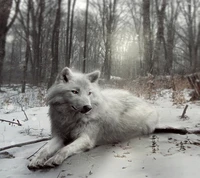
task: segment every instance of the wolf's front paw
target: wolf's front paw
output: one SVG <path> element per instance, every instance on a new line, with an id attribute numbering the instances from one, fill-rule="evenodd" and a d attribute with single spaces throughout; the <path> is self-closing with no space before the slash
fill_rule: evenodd
<path id="1" fill-rule="evenodd" d="M 44 164 L 45 167 L 55 167 L 61 164 L 62 164 L 62 163 L 66 158 L 65 153 L 61 152 L 56 153 L 53 157 L 52 157 L 47 160 Z"/>
<path id="2" fill-rule="evenodd" d="M 33 158 L 27 167 L 29 167 L 27 168 L 31 170 L 32 169 L 37 169 L 43 167 L 46 160 L 45 158 L 40 158 L 34 157 L 36 158 Z"/>

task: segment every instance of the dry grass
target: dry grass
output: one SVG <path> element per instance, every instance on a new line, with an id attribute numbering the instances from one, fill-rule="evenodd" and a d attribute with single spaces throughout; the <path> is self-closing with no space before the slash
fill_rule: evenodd
<path id="1" fill-rule="evenodd" d="M 151 75 L 147 76 L 149 77 L 140 77 L 135 80 L 116 80 L 112 79 L 112 80 L 108 82 L 101 80 L 100 85 L 104 88 L 108 87 L 110 88 L 114 88 L 125 89 L 130 91 L 139 97 L 143 97 L 147 99 L 154 99 L 156 95 L 160 91 L 164 89 L 172 89 L 173 93 L 172 98 L 175 104 L 182 104 L 186 102 L 182 92 L 185 89 L 190 89 L 190 86 L 188 81 L 186 77 L 175 75 L 177 76 L 170 77 L 172 76 L 159 76 L 155 77 Z"/>

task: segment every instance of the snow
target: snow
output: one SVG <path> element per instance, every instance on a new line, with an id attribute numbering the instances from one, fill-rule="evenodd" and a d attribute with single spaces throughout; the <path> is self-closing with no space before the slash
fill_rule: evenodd
<path id="1" fill-rule="evenodd" d="M 6 150 L 16 158 L 0 158 L 0 178 L 58 178 L 62 178 L 66 177 L 75 178 L 133 178 L 179 178 L 199 178 L 200 174 L 198 169 L 200 164 L 200 155 L 199 151 L 200 143 L 200 139 L 198 135 L 190 134 L 191 135 L 168 134 L 151 134 L 153 135 L 139 137 L 126 142 L 113 145 L 107 145 L 101 146 L 89 151 L 75 155 L 69 158 L 60 166 L 56 168 L 46 170 L 30 171 L 27 167 L 28 162 L 30 161 L 26 159 L 47 142 L 42 142 L 21 147 Z M 0 122 L 0 148 L 6 146 L 27 141 L 38 139 L 44 137 L 48 137 L 50 133 L 50 127 L 48 115 L 48 107 L 38 107 L 31 105 L 31 108 L 27 106 L 25 110 L 29 120 L 25 121 L 26 117 L 19 107 L 11 103 L 6 109 L 6 105 L 3 101 L 0 110 L 0 119 L 19 121 L 23 126 L 11 125 L 5 122 Z M 186 127 L 200 129 L 200 115 L 199 102 L 194 103 L 188 102 L 182 105 L 173 105 L 171 90 L 162 90 L 159 95 L 152 100 L 147 100 L 156 107 L 160 115 L 160 126 Z M 185 120 L 179 119 L 186 104 L 189 104 L 186 114 L 189 118 Z M 187 99 L 189 91 L 185 90 L 184 93 L 185 98 Z"/>

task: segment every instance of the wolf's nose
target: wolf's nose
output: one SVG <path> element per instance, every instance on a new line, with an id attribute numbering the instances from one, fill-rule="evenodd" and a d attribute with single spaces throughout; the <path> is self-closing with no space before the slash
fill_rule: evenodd
<path id="1" fill-rule="evenodd" d="M 81 111 L 81 113 L 86 113 L 92 109 L 93 108 L 89 105 L 85 105 L 85 107 L 84 105 Z"/>

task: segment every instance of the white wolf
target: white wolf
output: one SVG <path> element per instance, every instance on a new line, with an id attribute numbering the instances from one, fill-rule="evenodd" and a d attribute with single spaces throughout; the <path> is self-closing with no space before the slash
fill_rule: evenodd
<path id="1" fill-rule="evenodd" d="M 100 89 L 97 83 L 100 73 L 101 72 L 97 71 L 87 74 L 72 72 L 69 68 L 65 67 L 57 77 L 55 83 L 49 90 L 47 96 L 47 101 L 49 105 L 49 112 L 51 124 L 52 138 L 48 144 L 36 155 L 29 164 L 27 168 L 34 169 L 45 167 L 53 167 L 61 164 L 65 159 L 74 154 L 79 153 L 92 148 L 98 145 L 122 141 L 132 138 L 139 135 L 152 133 L 157 125 L 158 121 L 158 115 L 155 109 L 140 99 L 134 96 L 127 91 L 110 89 L 100 90 Z"/>

